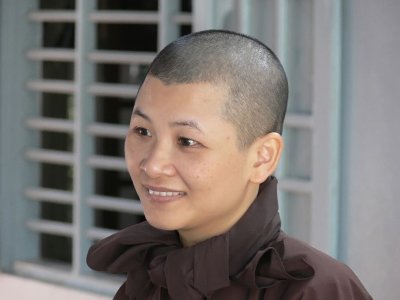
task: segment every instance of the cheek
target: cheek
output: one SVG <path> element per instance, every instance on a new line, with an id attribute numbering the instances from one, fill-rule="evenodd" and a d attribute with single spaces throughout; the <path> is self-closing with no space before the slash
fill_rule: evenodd
<path id="1" fill-rule="evenodd" d="M 140 162 L 141 158 L 141 153 L 140 148 L 134 145 L 132 145 L 132 142 L 126 141 L 125 144 L 125 150 L 124 148 L 125 154 L 125 159 L 128 170 L 131 176 L 131 177 L 138 172 Z"/>
<path id="2" fill-rule="evenodd" d="M 187 184 L 200 190 L 205 191 L 214 190 L 217 184 L 224 180 L 225 176 L 226 163 L 220 158 L 216 157 L 208 157 L 207 159 L 189 160 L 186 163 L 182 160 L 179 161 L 181 173 L 181 177 L 185 180 Z"/>
<path id="3" fill-rule="evenodd" d="M 212 169 L 212 174 L 208 175 L 214 179 L 214 181 L 218 182 L 222 185 L 226 185 L 230 186 L 234 185 L 240 181 L 244 174 L 244 158 L 236 153 L 231 153 L 227 152 L 222 156 L 216 160 Z"/>
<path id="4" fill-rule="evenodd" d="M 134 147 L 132 147 L 131 143 L 127 140 L 125 140 L 124 150 L 125 158 L 126 162 L 128 166 L 128 168 L 133 158 L 133 151 Z"/>
<path id="5" fill-rule="evenodd" d="M 194 188 L 194 187 L 198 188 L 202 187 L 207 184 L 207 183 L 213 175 L 214 164 L 210 162 L 210 160 L 204 157 L 197 155 L 191 155 L 187 156 L 177 155 L 174 159 L 174 164 L 177 171 L 181 180 L 184 181 L 187 186 Z"/>

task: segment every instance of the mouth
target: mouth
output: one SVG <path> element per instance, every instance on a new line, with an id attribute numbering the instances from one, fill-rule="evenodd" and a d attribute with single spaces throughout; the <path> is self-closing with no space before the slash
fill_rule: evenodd
<path id="1" fill-rule="evenodd" d="M 150 195 L 155 196 L 166 197 L 170 197 L 183 196 L 184 194 L 184 192 L 176 191 L 158 191 L 150 189 L 147 189 L 149 194 Z"/>
<path id="2" fill-rule="evenodd" d="M 184 196 L 186 193 L 182 191 L 179 191 L 166 188 L 158 187 L 152 187 L 144 185 L 146 192 L 147 190 L 147 195 L 150 200 L 156 202 L 166 202 L 175 200 Z"/>

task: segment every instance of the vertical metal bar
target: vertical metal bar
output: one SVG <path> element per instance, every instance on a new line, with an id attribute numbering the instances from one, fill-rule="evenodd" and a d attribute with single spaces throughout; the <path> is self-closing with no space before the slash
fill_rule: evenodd
<path id="1" fill-rule="evenodd" d="M 235 0 L 235 9 L 237 24 L 237 31 L 238 31 L 245 34 L 250 34 L 250 5 L 249 0 Z"/>
<path id="2" fill-rule="evenodd" d="M 314 55 L 313 110 L 315 123 L 312 149 L 313 153 L 313 191 L 311 236 L 313 245 L 337 257 L 338 226 L 339 164 L 340 96 L 340 14 L 341 1 L 333 0 L 329 1 L 314 1 L 314 42 L 313 51 Z"/>
<path id="3" fill-rule="evenodd" d="M 277 30 L 277 54 L 280 58 L 281 62 L 284 66 L 286 65 L 288 46 L 287 48 L 288 16 L 288 5 L 287 0 L 276 0 L 277 2 L 276 8 L 277 12 L 277 22 L 276 26 Z"/>
<path id="4" fill-rule="evenodd" d="M 26 50 L 37 47 L 40 41 L 40 26 L 30 24 L 27 18 L 28 12 L 37 8 L 37 1 L 1 1 L 0 20 L 0 34 L 1 38 L 0 59 L 0 142 L 1 146 L 0 157 L 0 257 L 0 266 L 2 270 L 12 271 L 15 260 L 35 259 L 39 258 L 39 239 L 37 234 L 32 232 L 25 227 L 25 220 L 37 217 L 38 211 L 38 204 L 27 201 L 22 192 L 29 186 L 37 186 L 39 176 L 37 164 L 29 162 L 23 158 L 24 152 L 28 147 L 35 147 L 38 143 L 38 136 L 37 132 L 29 130 L 22 125 L 29 116 L 38 115 L 39 107 L 38 95 L 24 89 L 27 81 L 40 75 L 37 63 L 29 63 L 24 59 Z"/>
<path id="5" fill-rule="evenodd" d="M 340 232 L 342 232 L 341 227 L 342 224 L 340 215 L 341 193 L 342 187 L 340 183 L 341 165 L 341 149 L 340 145 L 341 137 L 340 138 L 341 132 L 342 117 L 341 113 L 342 109 L 342 88 L 341 84 L 342 80 L 342 70 L 341 66 L 342 56 L 342 0 L 337 0 L 332 3 L 333 7 L 332 8 L 333 19 L 332 23 L 332 58 L 331 62 L 333 75 L 332 82 L 333 89 L 332 96 L 336 104 L 336 110 L 334 113 L 331 124 L 333 128 L 334 136 L 334 146 L 333 158 L 331 161 L 331 165 L 336 166 L 335 173 L 331 174 L 334 178 L 331 182 L 330 192 L 333 197 L 329 208 L 331 217 L 329 226 L 330 228 L 330 252 L 334 257 L 339 258 L 340 252 Z"/>
<path id="6" fill-rule="evenodd" d="M 277 47 L 277 54 L 283 66 L 286 67 L 287 55 L 287 34 L 288 12 L 288 7 L 287 0 L 277 0 L 276 11 L 277 9 L 277 14 L 276 23 L 277 33 L 276 35 L 277 39 L 276 43 Z M 283 228 L 285 228 L 285 224 L 287 224 L 287 203 L 285 200 L 285 192 L 279 192 L 279 197 L 280 213 L 282 221 Z M 284 151 L 277 171 L 278 177 L 282 178 L 285 176 L 284 172 L 285 168 L 286 156 Z M 284 134 L 285 139 L 286 141 L 288 137 Z"/>
<path id="7" fill-rule="evenodd" d="M 193 14 L 193 32 L 196 31 L 204 30 L 213 28 L 215 24 L 215 0 L 192 0 Z"/>
<path id="8" fill-rule="evenodd" d="M 73 195 L 74 199 L 73 212 L 73 264 L 72 268 L 74 276 L 78 276 L 82 271 L 86 269 L 85 256 L 90 243 L 85 234 L 86 229 L 91 225 L 92 215 L 90 210 L 86 203 L 87 196 L 91 194 L 94 184 L 92 171 L 86 164 L 87 159 L 93 152 L 93 139 L 85 130 L 89 123 L 92 123 L 94 119 L 94 104 L 93 97 L 86 93 L 88 85 L 93 82 L 94 72 L 94 68 L 87 58 L 89 52 L 94 48 L 95 42 L 95 33 L 94 26 L 89 19 L 89 15 L 95 8 L 95 1 L 77 0 L 76 5 L 77 20 L 75 26 L 75 51 L 76 55 L 75 60 L 75 74 L 74 121 L 74 145 L 73 149 L 74 153 L 73 176 Z"/>
<path id="9" fill-rule="evenodd" d="M 179 0 L 159 0 L 159 12 L 158 35 L 158 52 L 163 48 L 169 43 L 175 39 L 179 36 L 178 25 L 172 21 L 172 15 L 179 11 Z"/>
<path id="10" fill-rule="evenodd" d="M 354 222 L 351 217 L 350 209 L 360 201 L 364 201 L 364 199 L 355 200 L 348 198 L 353 195 L 351 185 L 354 188 L 355 183 L 348 180 L 361 172 L 356 170 L 350 170 L 355 166 L 351 162 L 357 150 L 353 145 L 358 142 L 352 140 L 357 131 L 354 127 L 351 131 L 350 127 L 355 125 L 356 109 L 357 105 L 361 99 L 357 101 L 348 101 L 354 97 L 353 85 L 358 81 L 357 76 L 363 71 L 357 69 L 357 64 L 352 61 L 362 48 L 357 51 L 351 48 L 359 43 L 355 35 L 355 28 L 353 28 L 353 20 L 355 4 L 348 1 L 341 1 L 339 11 L 340 24 L 337 33 L 338 43 L 340 46 L 340 75 L 340 97 L 341 101 L 340 116 L 340 137 L 339 141 L 340 145 L 340 169 L 339 180 L 340 190 L 338 216 L 338 229 L 337 258 L 342 261 L 349 262 L 349 252 L 353 245 L 358 244 L 358 241 L 350 241 L 350 225 Z M 353 204 L 352 201 L 358 201 Z"/>

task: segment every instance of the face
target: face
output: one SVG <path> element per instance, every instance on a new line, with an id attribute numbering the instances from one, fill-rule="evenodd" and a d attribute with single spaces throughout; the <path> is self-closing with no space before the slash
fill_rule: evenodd
<path id="1" fill-rule="evenodd" d="M 221 117 L 222 106 L 228 95 L 225 88 L 206 83 L 166 85 L 156 77 L 148 76 L 143 84 L 136 100 L 125 145 L 125 155 L 129 172 L 141 201 L 146 219 L 156 228 L 168 230 L 178 230 L 184 244 L 189 245 L 226 231 L 242 216 L 256 196 L 258 187 L 250 182 L 251 173 L 250 150 L 240 150 L 237 146 L 237 134 L 234 126 Z"/>

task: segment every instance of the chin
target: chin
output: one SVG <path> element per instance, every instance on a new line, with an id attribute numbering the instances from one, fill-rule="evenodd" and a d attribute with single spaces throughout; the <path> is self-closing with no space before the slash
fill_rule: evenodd
<path id="1" fill-rule="evenodd" d="M 147 216 L 145 213 L 145 217 L 147 221 L 151 226 L 160 230 L 165 230 L 169 231 L 178 230 L 179 228 L 179 226 L 178 226 L 172 222 L 158 218 L 152 218 L 151 216 Z"/>

